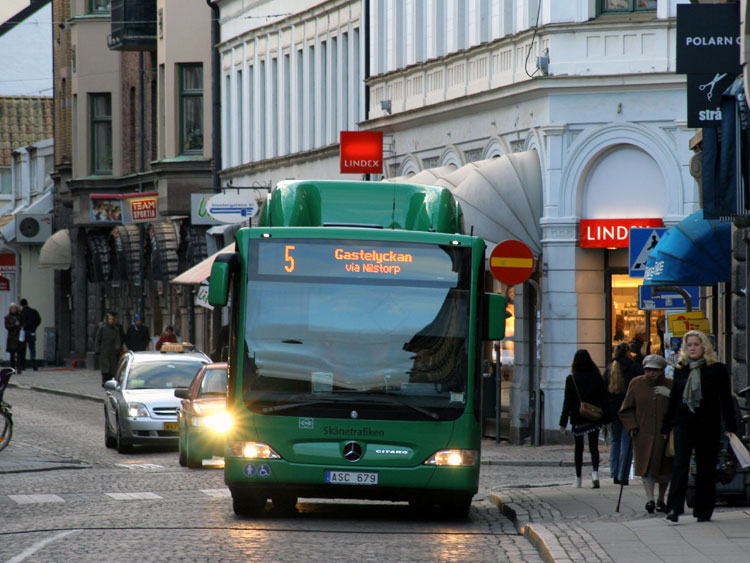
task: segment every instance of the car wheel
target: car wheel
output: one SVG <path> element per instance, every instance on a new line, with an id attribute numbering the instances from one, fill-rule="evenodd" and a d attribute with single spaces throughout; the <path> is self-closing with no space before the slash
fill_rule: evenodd
<path id="1" fill-rule="evenodd" d="M 106 448 L 114 448 L 116 445 L 116 438 L 111 435 L 109 430 L 109 426 L 106 414 L 106 408 L 105 411 L 105 419 L 104 423 L 105 443 Z"/>
<path id="2" fill-rule="evenodd" d="M 234 513 L 239 516 L 259 516 L 265 509 L 267 497 L 261 493 L 231 490 Z"/>
<path id="3" fill-rule="evenodd" d="M 197 469 L 202 467 L 202 459 L 190 455 L 190 439 L 189 435 L 186 435 L 185 440 L 185 454 L 187 467 L 193 469 Z"/>
<path id="4" fill-rule="evenodd" d="M 179 460 L 179 465 L 183 467 L 187 465 L 187 460 L 185 447 L 184 440 L 181 435 L 178 442 Z"/>
<path id="5" fill-rule="evenodd" d="M 118 418 L 117 423 L 116 446 L 118 453 L 123 454 L 132 452 L 132 445 L 124 440 L 122 434 L 122 432 Z"/>

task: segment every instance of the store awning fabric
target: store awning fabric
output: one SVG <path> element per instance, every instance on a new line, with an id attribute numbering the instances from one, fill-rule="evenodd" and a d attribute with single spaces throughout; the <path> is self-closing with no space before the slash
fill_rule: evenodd
<path id="1" fill-rule="evenodd" d="M 170 282 L 175 284 L 198 285 L 208 280 L 210 276 L 212 266 L 215 259 L 219 254 L 227 252 L 234 252 L 235 244 L 234 242 L 177 276 Z"/>
<path id="2" fill-rule="evenodd" d="M 531 150 L 473 162 L 456 169 L 449 166 L 424 170 L 413 176 L 388 180 L 428 184 L 448 187 L 461 205 L 464 216 L 465 230 L 485 239 L 490 245 L 510 239 L 519 240 L 529 246 L 536 257 L 541 254 L 542 179 L 538 153 Z"/>
<path id="3" fill-rule="evenodd" d="M 692 285 L 701 285 L 706 286 L 729 281 L 731 274 L 731 226 L 729 222 L 703 219 L 703 210 L 699 210 L 666 231 L 649 255 L 644 278 L 644 285 L 654 286 L 671 285 L 683 286 Z"/>
<path id="4" fill-rule="evenodd" d="M 42 246 L 39 252 L 38 268 L 42 269 L 65 270 L 71 267 L 71 243 L 68 229 L 61 229 L 53 234 Z"/>

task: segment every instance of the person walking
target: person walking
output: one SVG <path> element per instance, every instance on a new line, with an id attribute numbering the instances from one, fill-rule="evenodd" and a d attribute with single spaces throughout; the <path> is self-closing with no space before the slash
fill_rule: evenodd
<path id="1" fill-rule="evenodd" d="M 730 378 L 725 365 L 718 360 L 712 345 L 705 334 L 699 331 L 689 331 L 684 335 L 674 374 L 674 381 L 670 395 L 668 409 L 664 417 L 661 430 L 662 437 L 666 440 L 673 429 L 675 454 L 668 498 L 666 520 L 676 523 L 683 512 L 687 486 L 691 452 L 695 449 L 696 475 L 696 492 L 693 513 L 698 522 L 710 521 L 715 504 L 716 490 L 716 467 L 723 419 L 725 433 L 736 431 L 736 424 Z"/>
<path id="2" fill-rule="evenodd" d="M 170 324 L 169 326 L 165 327 L 164 332 L 160 337 L 156 343 L 155 348 L 157 351 L 161 350 L 162 345 L 165 343 L 176 343 L 177 339 L 173 332 L 173 328 Z"/>
<path id="3" fill-rule="evenodd" d="M 115 375 L 122 345 L 121 334 L 121 328 L 117 325 L 115 315 L 108 314 L 105 323 L 98 328 L 95 339 L 95 352 L 98 356 L 102 379 L 102 386 Z"/>
<path id="4" fill-rule="evenodd" d="M 610 427 L 610 474 L 616 484 L 628 485 L 631 460 L 631 438 L 616 414 L 620 409 L 631 381 L 637 376 L 643 373 L 642 367 L 631 359 L 629 354 L 630 348 L 628 342 L 620 342 L 615 348 L 613 355 L 613 360 L 606 368 L 604 378 L 607 388 L 609 411 L 613 415 Z"/>
<path id="5" fill-rule="evenodd" d="M 632 380 L 619 410 L 619 418 L 624 429 L 632 437 L 635 462 L 635 474 L 640 476 L 648 499 L 645 507 L 648 513 L 653 514 L 655 510 L 661 512 L 666 512 L 665 495 L 672 471 L 672 459 L 665 455 L 667 442 L 661 434 L 661 424 L 669 404 L 669 397 L 673 382 L 665 377 L 666 359 L 659 355 L 649 355 L 644 358 L 643 363 L 645 375 L 639 375 Z M 658 502 L 654 498 L 655 483 L 658 483 Z"/>
<path id="6" fill-rule="evenodd" d="M 593 361 L 588 351 L 584 349 L 578 349 L 575 354 L 571 367 L 571 374 L 567 376 L 565 383 L 564 401 L 559 423 L 560 431 L 565 433 L 569 419 L 572 425 L 575 446 L 574 455 L 576 475 L 575 487 L 580 488 L 582 484 L 582 475 L 584 436 L 588 437 L 588 444 L 592 462 L 592 480 L 593 488 L 600 488 L 600 482 L 598 472 L 600 457 L 598 447 L 599 432 L 608 421 L 609 416 L 606 386 L 597 366 Z M 601 413 L 598 420 L 592 420 L 585 417 L 581 414 L 581 402 L 589 403 L 600 409 Z"/>
<path id="7" fill-rule="evenodd" d="M 150 341 L 149 330 L 147 326 L 143 324 L 143 318 L 141 314 L 136 314 L 133 319 L 133 323 L 129 326 L 125 336 L 125 344 L 128 349 L 135 352 L 147 350 Z"/>
<path id="8" fill-rule="evenodd" d="M 28 349 L 30 362 L 32 369 L 37 372 L 36 355 L 36 333 L 37 329 L 41 323 L 41 318 L 39 312 L 28 305 L 28 301 L 23 297 L 20 301 L 21 308 L 22 326 L 24 333 L 24 341 L 21 347 L 20 365 L 22 369 L 26 369 L 26 349 Z"/>
<path id="9" fill-rule="evenodd" d="M 22 327 L 22 318 L 17 304 L 13 302 L 9 306 L 9 311 L 4 320 L 7 333 L 6 344 L 6 350 L 10 356 L 11 368 L 16 369 L 18 366 L 17 373 L 21 374 L 22 370 L 20 363 L 21 342 L 19 340 Z"/>

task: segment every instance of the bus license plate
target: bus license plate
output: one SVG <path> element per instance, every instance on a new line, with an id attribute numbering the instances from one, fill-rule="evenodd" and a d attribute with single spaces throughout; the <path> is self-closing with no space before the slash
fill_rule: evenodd
<path id="1" fill-rule="evenodd" d="M 179 427 L 177 422 L 165 422 L 164 425 L 164 430 L 169 431 L 178 431 Z"/>
<path id="2" fill-rule="evenodd" d="M 378 474 L 373 472 L 364 472 L 336 471 L 326 470 L 325 475 L 325 482 L 333 484 L 358 485 L 378 485 Z"/>

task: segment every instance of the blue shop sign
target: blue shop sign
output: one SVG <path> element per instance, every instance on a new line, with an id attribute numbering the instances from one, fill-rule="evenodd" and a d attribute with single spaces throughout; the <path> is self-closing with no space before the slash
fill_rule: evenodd
<path id="1" fill-rule="evenodd" d="M 654 310 L 671 309 L 684 310 L 688 308 L 684 298 L 681 294 L 673 291 L 661 292 L 654 296 L 654 287 L 642 285 L 638 287 L 639 305 L 639 310 Z M 698 286 L 681 287 L 690 295 L 692 309 L 697 309 L 700 297 Z"/>

